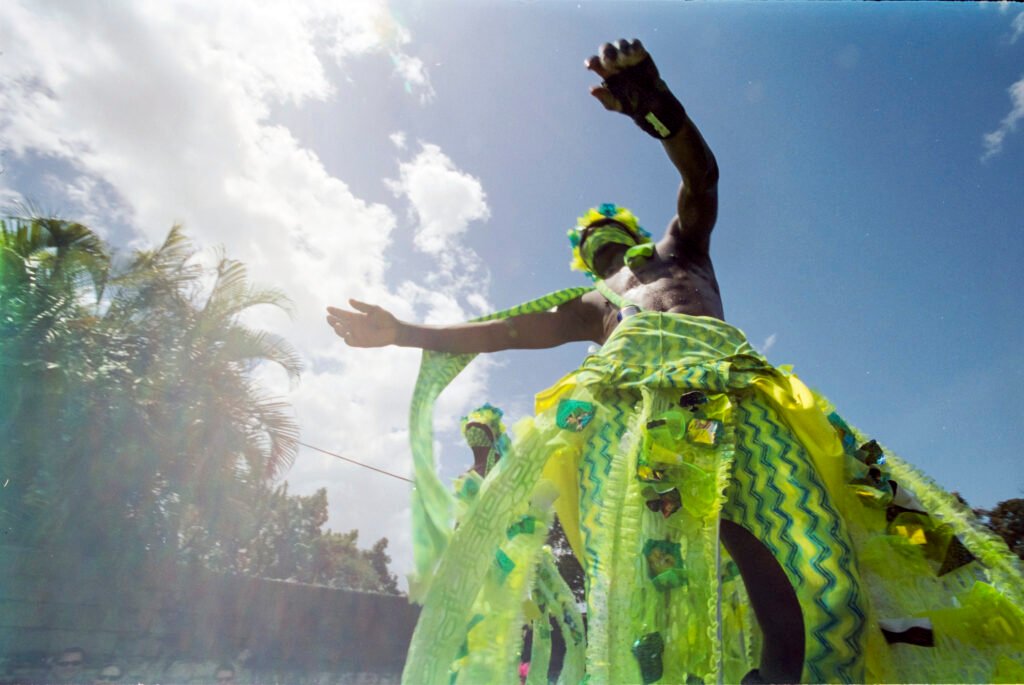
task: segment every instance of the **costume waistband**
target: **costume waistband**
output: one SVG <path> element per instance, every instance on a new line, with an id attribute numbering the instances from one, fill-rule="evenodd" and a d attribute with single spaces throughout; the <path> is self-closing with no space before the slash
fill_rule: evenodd
<path id="1" fill-rule="evenodd" d="M 549 388 L 537 394 L 535 404 L 536 412 L 540 414 L 578 386 L 607 385 L 624 388 L 638 387 L 688 389 L 717 393 L 749 387 L 758 376 L 776 373 L 766 360 L 748 343 L 742 331 L 714 317 L 643 311 L 623 319 L 599 351 L 587 357 L 579 368 L 565 376 Z"/>
<path id="2" fill-rule="evenodd" d="M 675 391 L 697 390 L 708 393 L 724 393 L 756 390 L 773 405 L 811 455 L 820 474 L 834 496 L 841 488 L 843 449 L 836 432 L 818 405 L 816 396 L 792 372 L 775 369 L 749 343 L 739 329 L 711 317 L 653 312 L 643 312 L 623 320 L 598 353 L 587 358 L 579 370 L 561 385 L 603 385 L 621 388 L 671 389 Z M 546 396 L 556 396 L 551 390 Z"/>
<path id="3" fill-rule="evenodd" d="M 740 330 L 720 320 L 711 317 L 655 312 L 643 312 L 623 320 L 600 350 L 586 359 L 575 375 L 576 381 L 585 385 L 593 383 L 612 384 L 622 387 L 640 386 L 702 389 L 711 392 L 721 392 L 748 386 L 755 375 L 775 372 L 771 366 L 748 342 Z"/>
<path id="4" fill-rule="evenodd" d="M 611 358 L 618 363 L 636 365 L 664 364 L 667 360 L 677 364 L 691 364 L 718 360 L 739 355 L 754 357 L 763 362 L 764 358 L 751 346 L 741 330 L 719 319 L 711 317 L 644 311 L 629 317 L 625 317 L 596 355 Z"/>

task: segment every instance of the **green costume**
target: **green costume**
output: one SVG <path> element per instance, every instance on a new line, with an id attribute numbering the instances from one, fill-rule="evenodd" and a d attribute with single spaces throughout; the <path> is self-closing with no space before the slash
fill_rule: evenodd
<path id="1" fill-rule="evenodd" d="M 802 680 L 812 682 L 1024 682 L 1024 589 L 1019 562 L 1002 541 L 980 526 L 968 509 L 926 477 L 845 423 L 823 398 L 809 390 L 789 370 L 771 367 L 735 327 L 710 317 L 644 312 L 625 318 L 602 347 L 571 374 L 537 396 L 536 415 L 515 425 L 513 446 L 479 484 L 453 532 L 451 522 L 452 497 L 436 475 L 431 424 L 434 399 L 473 357 L 426 352 L 412 407 L 411 434 L 417 485 L 413 499 L 416 570 L 409 592 L 424 607 L 407 658 L 403 683 L 516 683 L 522 623 L 533 619 L 536 634 L 530 683 L 544 683 L 551 620 L 562 629 L 568 650 L 560 681 L 573 684 L 737 682 L 759 661 L 760 636 L 736 569 L 718 544 L 721 518 L 745 527 L 771 551 L 795 590 L 803 614 L 805 653 Z M 554 510 L 587 574 L 587 625 L 584 639 L 578 615 L 543 543 Z M 574 288 L 485 318 L 548 310 L 587 291 Z M 611 301 L 624 305 L 598 281 L 597 286 Z M 608 217 L 620 209 L 605 205 L 599 214 Z"/>
<path id="2" fill-rule="evenodd" d="M 625 319 L 601 349 L 538 400 L 539 415 L 516 426 L 513 448 L 481 485 L 476 500 L 428 572 L 432 578 L 407 663 L 406 682 L 447 683 L 461 648 L 473 653 L 467 637 L 475 618 L 472 607 L 488 596 L 504 619 L 506 640 L 475 661 L 474 677 L 457 682 L 515 682 L 518 646 L 515 635 L 534 606 L 556 618 L 567 633 L 571 664 L 579 631 L 565 604 L 525 595 L 538 573 L 551 573 L 550 566 L 538 562 L 552 499 L 589 578 L 586 671 L 590 683 L 737 681 L 756 664 L 758 637 L 738 580 L 720 556 L 717 521 L 720 515 L 746 527 L 770 548 L 794 586 L 804 614 L 806 653 L 804 679 L 815 682 L 938 681 L 1010 681 L 1019 677 L 1024 625 L 1019 565 L 1003 544 L 971 521 L 971 512 L 893 455 L 869 465 L 858 447 L 863 440 L 792 375 L 769 366 L 734 327 L 709 317 L 644 313 Z M 935 647 L 885 643 L 881 623 L 912 617 L 932 620 Z M 931 516 L 894 506 L 889 478 L 914 493 Z M 529 534 L 509 537 L 509 530 L 526 515 L 536 522 Z M 430 517 L 418 525 L 419 541 L 429 540 Z M 519 537 L 519 549 L 505 549 Z M 865 479 L 870 466 L 880 473 Z M 578 682 L 578 672 L 563 682 Z"/>
<path id="3" fill-rule="evenodd" d="M 560 628 L 569 647 L 562 671 L 569 682 L 578 682 L 584 677 L 583 622 L 571 590 L 559 573 L 553 552 L 545 543 L 551 520 L 551 498 L 555 493 L 541 489 L 527 502 L 521 503 L 498 548 L 471 610 L 465 638 L 451 667 L 450 683 L 491 682 L 505 672 L 511 672 L 520 661 L 521 627 L 524 621 L 532 625 L 534 646 L 528 685 L 546 685 L 551 651 L 551 621 Z M 462 434 L 471 448 L 488 448 L 484 471 L 485 477 L 508 452 L 511 444 L 501 421 L 504 412 L 486 403 L 462 419 Z M 456 527 L 467 520 L 480 492 L 483 477 L 474 469 L 470 469 L 454 481 Z"/>

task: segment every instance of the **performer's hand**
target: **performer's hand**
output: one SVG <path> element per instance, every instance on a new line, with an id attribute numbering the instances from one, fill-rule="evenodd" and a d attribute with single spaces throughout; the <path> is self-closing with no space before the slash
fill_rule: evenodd
<path id="1" fill-rule="evenodd" d="M 664 140 L 672 137 L 682 128 L 687 120 L 685 110 L 661 78 L 654 62 L 639 40 L 628 41 L 622 38 L 616 44 L 606 43 L 600 48 L 600 55 L 591 56 L 585 63 L 586 67 L 603 79 L 601 85 L 591 87 L 590 92 L 607 110 L 620 112 L 628 116 L 643 130 L 653 137 Z"/>
<path id="2" fill-rule="evenodd" d="M 340 337 L 351 347 L 382 347 L 396 343 L 400 324 L 399 320 L 388 311 L 378 306 L 351 299 L 348 304 L 357 311 L 350 311 L 328 306 L 327 322 L 335 332 Z"/>
<path id="3" fill-rule="evenodd" d="M 603 80 L 641 62 L 649 54 L 639 40 L 628 41 L 621 38 L 616 44 L 606 43 L 599 50 L 600 54 L 592 56 L 585 61 L 586 68 L 596 74 Z M 610 111 L 623 112 L 623 105 L 603 82 L 600 86 L 592 86 L 590 90 L 591 94 L 600 101 L 605 108 Z"/>

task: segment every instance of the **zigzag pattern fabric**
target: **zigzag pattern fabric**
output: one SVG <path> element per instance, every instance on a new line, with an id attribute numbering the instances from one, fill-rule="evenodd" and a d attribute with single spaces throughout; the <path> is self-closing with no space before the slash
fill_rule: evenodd
<path id="1" fill-rule="evenodd" d="M 795 590 L 802 609 L 805 627 L 805 662 L 803 680 L 807 682 L 862 682 L 864 678 L 864 600 L 852 545 L 844 523 L 819 479 L 804 448 L 795 438 L 769 403 L 757 397 L 752 397 L 737 404 L 737 445 L 734 468 L 722 516 L 746 529 L 767 546 L 782 567 Z"/>

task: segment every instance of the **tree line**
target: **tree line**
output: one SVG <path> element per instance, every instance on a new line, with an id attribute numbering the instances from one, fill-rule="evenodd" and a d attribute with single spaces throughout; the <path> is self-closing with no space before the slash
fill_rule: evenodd
<path id="1" fill-rule="evenodd" d="M 282 292 L 252 284 L 243 264 L 220 253 L 212 267 L 201 266 L 196 249 L 178 226 L 171 229 L 161 246 L 120 256 L 88 226 L 45 216 L 0 220 L 0 543 L 46 549 L 66 560 L 101 555 L 122 567 L 155 561 L 197 564 L 213 570 L 397 594 L 396 577 L 388 571 L 387 538 L 360 550 L 357 531 L 339 533 L 323 529 L 327 519 L 326 490 L 307 496 L 291 495 L 279 480 L 297 458 L 299 428 L 286 401 L 267 394 L 251 373 L 259 364 L 276 364 L 295 382 L 302 369 L 300 357 L 286 339 L 244 324 L 242 315 L 256 306 L 289 307 Z"/>

